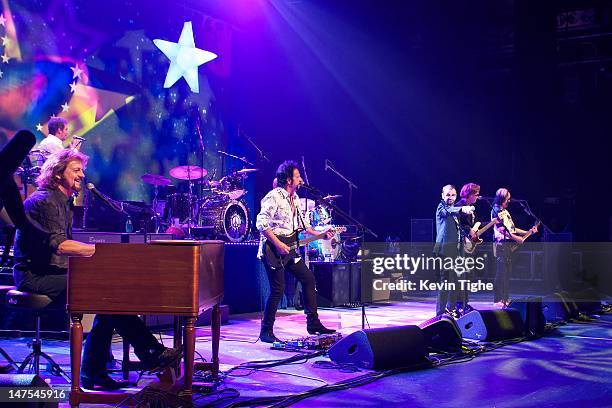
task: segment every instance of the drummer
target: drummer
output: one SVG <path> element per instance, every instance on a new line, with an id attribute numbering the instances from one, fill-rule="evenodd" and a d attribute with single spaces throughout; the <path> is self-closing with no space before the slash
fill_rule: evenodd
<path id="1" fill-rule="evenodd" d="M 68 136 L 68 123 L 64 118 L 58 117 L 54 117 L 49 120 L 47 127 L 49 132 L 45 139 L 38 145 L 38 150 L 46 157 L 58 152 L 64 148 L 64 143 Z"/>

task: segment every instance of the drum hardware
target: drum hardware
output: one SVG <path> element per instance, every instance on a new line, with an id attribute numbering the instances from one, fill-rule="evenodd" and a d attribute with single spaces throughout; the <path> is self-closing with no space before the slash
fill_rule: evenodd
<path id="1" fill-rule="evenodd" d="M 144 174 L 141 178 L 142 181 L 146 183 L 154 186 L 153 211 L 153 215 L 152 219 L 154 222 L 154 228 L 156 233 L 159 233 L 161 228 L 160 213 L 158 212 L 159 206 L 158 196 L 159 192 L 159 186 L 168 186 L 171 184 L 171 180 L 161 175 L 153 174 Z"/>
<path id="2" fill-rule="evenodd" d="M 342 197 L 342 195 L 335 194 L 337 195 L 328 195 L 322 198 L 326 201 L 330 200 L 334 200 Z"/>
<path id="3" fill-rule="evenodd" d="M 236 171 L 236 173 L 243 174 L 245 174 L 258 171 L 260 170 L 256 168 L 246 168 Z"/>
<path id="4" fill-rule="evenodd" d="M 192 233 L 191 229 L 193 225 L 194 217 L 193 205 L 194 205 L 193 185 L 194 181 L 202 178 L 208 174 L 207 170 L 201 167 L 188 165 L 180 166 L 174 168 L 169 171 L 170 176 L 180 180 L 185 180 L 189 182 L 188 208 L 187 229 L 186 239 L 192 239 Z"/>

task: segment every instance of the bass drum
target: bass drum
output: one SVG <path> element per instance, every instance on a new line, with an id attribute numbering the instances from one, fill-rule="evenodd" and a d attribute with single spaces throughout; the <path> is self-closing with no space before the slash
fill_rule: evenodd
<path id="1" fill-rule="evenodd" d="M 241 242 L 247 237 L 249 230 L 249 225 L 250 219 L 247 207 L 241 201 L 233 200 L 224 202 L 212 201 L 204 203 L 201 210 L 202 227 L 213 227 L 216 238 L 231 242 Z"/>

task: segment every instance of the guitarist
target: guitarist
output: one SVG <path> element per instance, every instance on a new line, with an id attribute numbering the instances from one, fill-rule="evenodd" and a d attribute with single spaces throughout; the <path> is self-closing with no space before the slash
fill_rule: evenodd
<path id="1" fill-rule="evenodd" d="M 471 182 L 464 185 L 460 191 L 460 200 L 455 203 L 456 207 L 469 206 L 474 206 L 480 195 L 480 185 Z M 476 216 L 475 212 L 467 213 L 461 211 L 458 215 L 459 226 L 462 239 L 460 241 L 462 244 L 467 236 L 470 239 L 475 240 L 478 238 L 472 228 L 476 222 Z M 456 310 L 463 314 L 467 313 L 473 309 L 468 303 L 469 301 L 469 291 L 459 289 Z M 463 243 L 460 248 L 460 255 L 464 257 L 470 255 L 465 252 Z"/>
<path id="2" fill-rule="evenodd" d="M 509 278 L 512 271 L 512 255 L 515 244 L 522 244 L 527 236 L 537 232 L 537 226 L 533 226 L 530 230 L 523 230 L 515 226 L 508 208 L 511 197 L 509 190 L 505 188 L 499 188 L 496 192 L 493 203 L 493 208 L 491 212 L 491 218 L 497 218 L 502 221 L 494 227 L 494 233 L 496 265 L 496 274 L 494 282 L 494 302 L 497 307 L 506 307 L 510 304 L 509 297 Z"/>
<path id="3" fill-rule="evenodd" d="M 327 328 L 320 322 L 317 311 L 315 279 L 313 274 L 308 268 L 299 254 L 285 262 L 278 263 L 278 258 L 284 257 L 290 253 L 290 247 L 279 238 L 291 236 L 304 229 L 308 234 L 316 235 L 320 233 L 313 229 L 301 210 L 299 204 L 299 198 L 296 192 L 303 183 L 296 163 L 292 161 L 285 161 L 277 168 L 276 177 L 278 186 L 269 192 L 261 201 L 261 210 L 256 219 L 256 226 L 264 238 L 261 242 L 258 257 L 262 259 L 267 273 L 270 286 L 270 293 L 265 306 L 263 319 L 261 325 L 260 338 L 262 342 L 271 343 L 278 340 L 273 332 L 276 312 L 285 288 L 284 275 L 285 269 L 294 275 L 302 285 L 304 297 L 304 312 L 307 318 L 307 331 L 311 334 L 329 334 L 336 331 Z M 333 238 L 333 232 L 327 231 L 326 239 Z"/>

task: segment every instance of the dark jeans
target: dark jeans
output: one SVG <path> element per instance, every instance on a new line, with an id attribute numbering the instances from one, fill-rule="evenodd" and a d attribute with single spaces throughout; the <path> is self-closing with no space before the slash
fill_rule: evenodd
<path id="1" fill-rule="evenodd" d="M 270 285 L 270 295 L 267 300 L 264 311 L 264 317 L 262 321 L 262 328 L 272 328 L 274 324 L 277 310 L 285 289 L 285 269 L 296 277 L 302 286 L 304 301 L 304 312 L 310 320 L 317 317 L 316 286 L 314 275 L 308 268 L 302 258 L 296 264 L 292 261 L 284 268 L 272 268 L 264 259 L 263 261 L 267 274 Z"/>
<path id="2" fill-rule="evenodd" d="M 67 270 L 59 268 L 50 268 L 47 274 L 36 274 L 30 271 L 28 263 L 19 263 L 14 266 L 13 273 L 16 288 L 21 291 L 30 292 L 47 295 L 51 298 L 54 304 L 62 307 L 66 304 L 67 284 Z"/>
<path id="3" fill-rule="evenodd" d="M 446 270 L 443 269 L 439 271 L 439 282 L 444 284 L 445 280 L 449 284 L 455 284 L 455 289 L 440 289 L 438 292 L 436 310 L 436 316 L 444 313 L 445 309 L 453 310 L 460 299 L 460 294 L 458 279 L 456 272 L 452 269 Z"/>
<path id="4" fill-rule="evenodd" d="M 511 250 L 513 246 L 512 243 L 504 243 L 496 246 L 496 273 L 494 281 L 494 302 L 509 301 L 509 281 L 512 270 L 512 257 L 513 251 Z"/>
<path id="5" fill-rule="evenodd" d="M 125 340 L 134 347 L 134 351 L 138 358 L 143 362 L 150 362 L 165 349 L 157 340 L 148 329 L 142 320 L 136 316 L 122 315 L 96 315 L 91 331 L 87 337 L 83 353 L 82 368 L 82 375 L 93 378 L 105 373 L 112 339 L 113 331 L 116 330 L 121 336 Z"/>
<path id="6" fill-rule="evenodd" d="M 135 353 L 142 362 L 149 362 L 163 351 L 164 347 L 158 342 L 139 317 L 135 316 L 123 315 L 96 315 L 92 329 L 87 337 L 84 350 L 82 364 L 82 375 L 90 377 L 95 377 L 105 373 L 110 350 L 113 332 L 115 330 L 134 347 Z M 46 275 L 32 273 L 28 268 L 28 264 L 17 264 L 14 269 L 14 276 L 16 284 L 19 290 L 47 295 L 53 300 L 53 304 L 66 305 L 67 277 L 65 270 L 51 268 Z"/>

